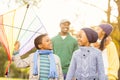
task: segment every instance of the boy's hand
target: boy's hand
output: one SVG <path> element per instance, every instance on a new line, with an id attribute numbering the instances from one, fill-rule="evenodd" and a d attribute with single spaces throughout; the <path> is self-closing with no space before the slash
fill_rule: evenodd
<path id="1" fill-rule="evenodd" d="M 17 40 L 14 45 L 14 49 L 15 51 L 19 50 L 20 44 L 19 40 L 18 42 Z"/>

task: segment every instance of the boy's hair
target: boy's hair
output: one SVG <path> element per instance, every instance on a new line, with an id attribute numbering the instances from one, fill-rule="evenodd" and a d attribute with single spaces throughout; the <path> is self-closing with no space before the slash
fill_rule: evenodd
<path id="1" fill-rule="evenodd" d="M 35 38 L 34 43 L 34 44 L 37 49 L 41 49 L 38 47 L 38 45 L 43 43 L 42 42 L 43 37 L 47 36 L 49 34 L 44 33 L 46 34 L 42 34 Z"/>

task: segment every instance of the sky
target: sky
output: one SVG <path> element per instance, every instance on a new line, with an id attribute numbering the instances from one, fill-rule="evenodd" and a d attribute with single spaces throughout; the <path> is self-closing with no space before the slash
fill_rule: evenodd
<path id="1" fill-rule="evenodd" d="M 91 26 L 100 24 L 102 20 L 106 21 L 107 17 L 106 19 L 106 14 L 103 12 L 107 10 L 107 1 L 109 0 L 41 0 L 41 3 L 40 1 L 38 8 L 34 7 L 34 9 L 36 12 L 36 13 L 40 18 L 47 30 L 49 35 L 51 36 L 49 37 L 52 37 L 56 35 L 57 35 L 60 30 L 59 24 L 62 19 L 67 19 L 71 21 L 71 23 L 70 27 L 74 28 L 76 31 L 83 27 L 89 27 Z M 1 0 L 0 3 L 0 14 L 4 14 L 4 13 L 14 9 L 18 7 L 18 4 L 15 4 L 14 0 Z M 111 5 L 113 10 L 112 11 L 112 15 L 117 16 L 117 8 L 114 2 L 112 1 L 114 0 L 111 0 Z M 112 16 L 112 21 L 115 21 L 116 19 L 116 18 Z M 88 5 L 91 4 L 95 6 Z"/>

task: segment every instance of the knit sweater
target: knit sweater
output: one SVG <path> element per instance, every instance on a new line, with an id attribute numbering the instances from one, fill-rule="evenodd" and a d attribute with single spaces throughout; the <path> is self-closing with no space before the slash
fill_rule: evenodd
<path id="1" fill-rule="evenodd" d="M 105 80 L 105 75 L 103 62 L 102 58 L 102 54 L 101 51 L 92 47 L 80 47 L 79 49 L 74 52 L 72 58 L 69 68 L 67 75 L 67 76 L 66 80 L 73 80 L 71 79 L 76 78 L 78 80 Z"/>
<path id="2" fill-rule="evenodd" d="M 70 66 L 70 61 L 72 57 L 73 52 L 77 49 L 78 49 L 78 44 L 76 39 L 74 38 L 69 34 L 65 37 L 65 39 L 62 38 L 60 34 L 58 34 L 58 35 L 53 38 L 52 37 L 53 49 L 54 53 L 60 57 L 62 68 L 64 74 L 66 74 L 68 70 L 69 64 Z"/>
<path id="3" fill-rule="evenodd" d="M 22 60 L 19 54 L 18 54 L 14 56 L 13 57 L 14 62 L 16 66 L 16 67 L 21 68 L 23 68 L 30 67 L 29 76 L 29 80 L 39 80 L 40 78 L 40 74 L 39 74 L 35 76 L 33 74 L 33 68 L 34 62 L 33 64 L 34 60 L 33 62 L 34 54 L 35 53 L 31 53 L 27 58 L 23 59 Z M 59 57 L 58 56 L 54 54 L 56 67 L 57 71 L 59 77 L 56 79 L 57 78 L 53 79 L 52 80 L 63 80 L 63 76 L 61 67 L 61 63 Z M 38 56 L 38 65 L 40 65 L 40 56 Z M 38 66 L 38 72 L 40 72 L 40 66 Z M 52 79 L 48 79 L 50 80 Z M 49 58 L 49 55 L 48 56 Z"/>

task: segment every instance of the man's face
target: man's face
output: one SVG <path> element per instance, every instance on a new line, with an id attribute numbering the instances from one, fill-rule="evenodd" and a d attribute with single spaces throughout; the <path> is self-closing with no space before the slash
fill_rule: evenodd
<path id="1" fill-rule="evenodd" d="M 60 24 L 61 32 L 64 33 L 68 33 L 69 29 L 69 25 L 71 25 L 67 22 L 65 23 Z"/>

